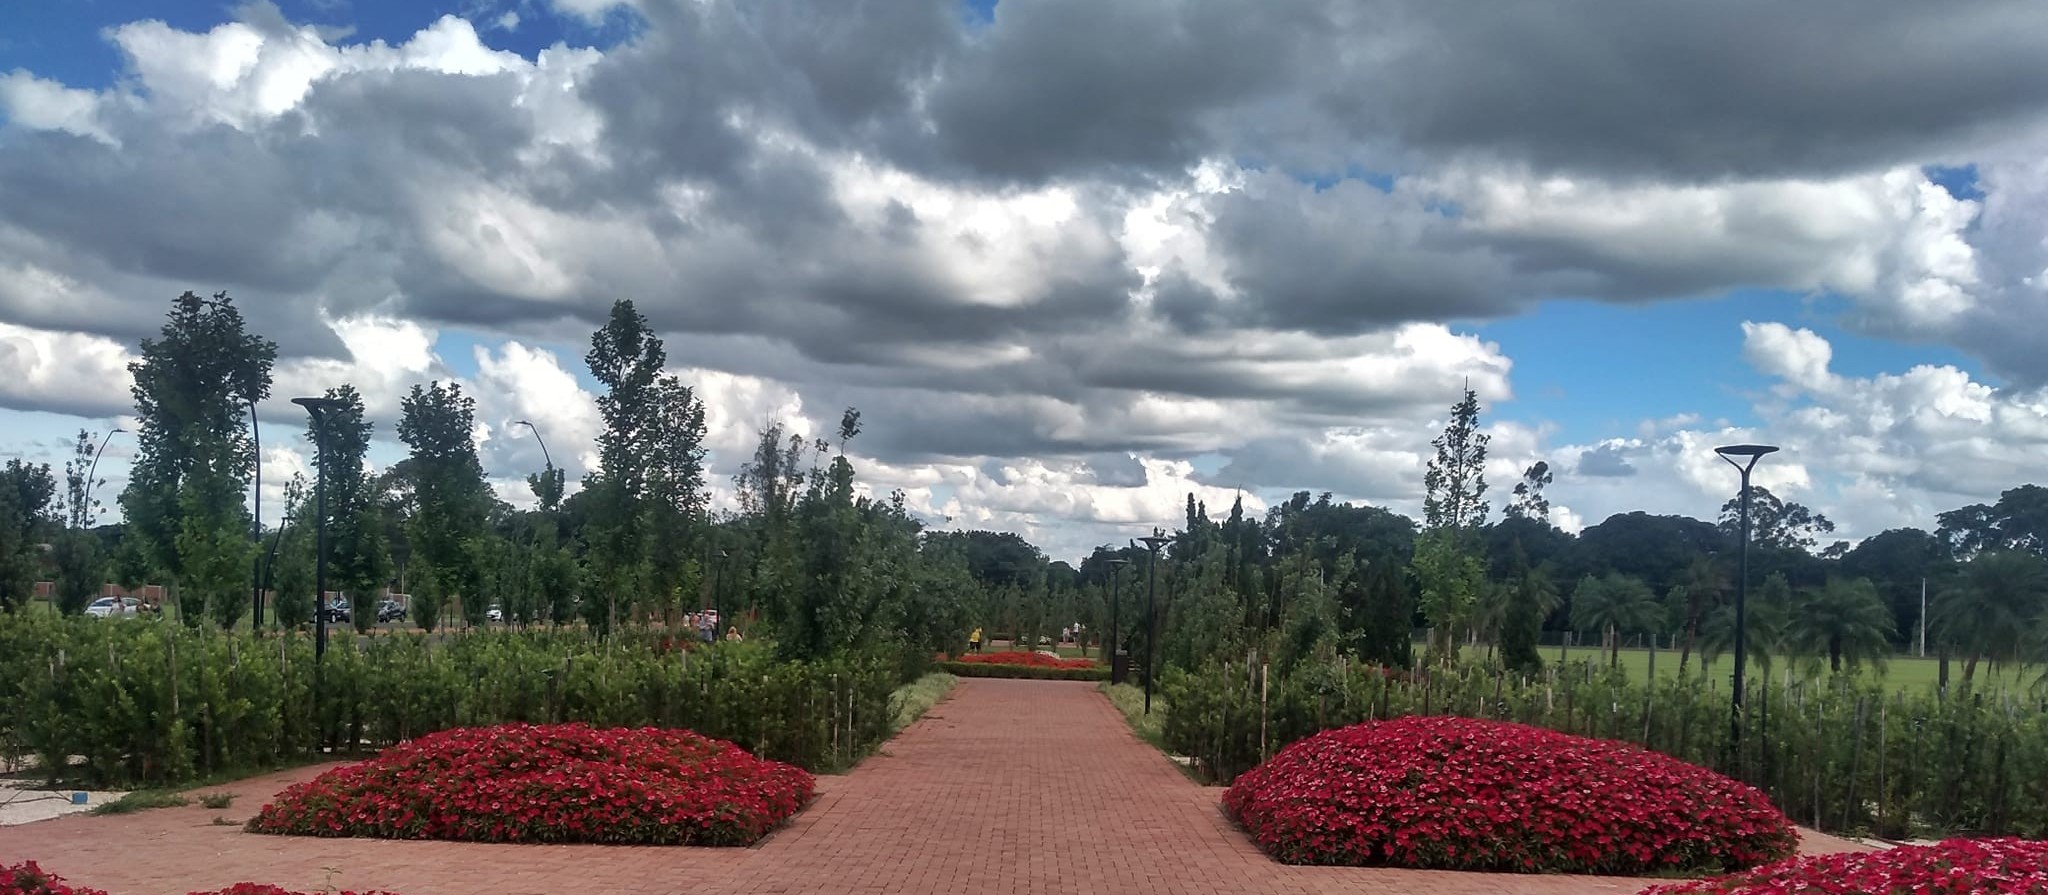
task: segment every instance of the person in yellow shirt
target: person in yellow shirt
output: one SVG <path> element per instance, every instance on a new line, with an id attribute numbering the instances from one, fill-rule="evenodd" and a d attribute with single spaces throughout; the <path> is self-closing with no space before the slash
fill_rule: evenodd
<path id="1" fill-rule="evenodd" d="M 981 627 L 976 627 L 969 635 L 970 652 L 981 653 L 983 634 Z"/>

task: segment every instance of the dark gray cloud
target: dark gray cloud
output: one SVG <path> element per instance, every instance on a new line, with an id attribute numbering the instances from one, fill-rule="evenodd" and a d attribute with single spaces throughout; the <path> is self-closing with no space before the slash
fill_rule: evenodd
<path id="1" fill-rule="evenodd" d="M 1637 468 L 1631 464 L 1624 450 L 1616 444 L 1605 444 L 1594 448 L 1583 450 L 1576 465 L 1576 474 L 1594 477 L 1629 477 L 1637 474 Z"/>

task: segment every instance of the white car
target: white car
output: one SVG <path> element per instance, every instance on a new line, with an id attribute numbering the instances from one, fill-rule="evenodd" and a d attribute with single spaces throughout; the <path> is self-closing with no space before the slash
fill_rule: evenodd
<path id="1" fill-rule="evenodd" d="M 491 606 L 486 613 L 487 620 L 491 622 L 502 622 L 504 617 L 502 609 L 497 606 Z"/>
<path id="2" fill-rule="evenodd" d="M 104 597 L 94 601 L 84 610 L 87 615 L 98 618 L 104 618 L 116 616 L 131 616 L 139 614 L 141 604 L 138 599 L 130 597 Z"/>

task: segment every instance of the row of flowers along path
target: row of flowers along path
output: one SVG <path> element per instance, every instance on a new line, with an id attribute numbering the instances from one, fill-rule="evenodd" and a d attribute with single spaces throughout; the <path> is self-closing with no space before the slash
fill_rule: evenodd
<path id="1" fill-rule="evenodd" d="M 1267 856 L 1223 814 L 1220 789 L 1197 786 L 1157 751 L 1139 741 L 1090 683 L 970 679 L 920 722 L 848 776 L 819 778 L 815 802 L 753 849 L 704 849 L 349 839 L 281 840 L 212 824 L 216 815 L 246 821 L 263 803 L 292 784 L 310 781 L 324 768 L 308 769 L 249 780 L 230 788 L 242 797 L 227 813 L 187 807 L 110 817 L 79 816 L 0 830 L 0 858 L 32 858 L 78 885 L 122 895 L 204 893 L 253 879 L 296 891 L 385 890 L 413 895 L 529 895 L 865 891 L 961 895 L 1008 892 L 1214 893 L 1320 893 L 1361 895 L 1636 895 L 1643 880 L 1584 876 L 1540 876 L 1282 865 Z M 1802 848 L 1837 852 L 1853 846 L 1810 834 Z"/>

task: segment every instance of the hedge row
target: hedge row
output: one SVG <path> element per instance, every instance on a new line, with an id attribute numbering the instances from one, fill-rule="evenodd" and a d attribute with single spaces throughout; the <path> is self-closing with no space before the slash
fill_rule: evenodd
<path id="1" fill-rule="evenodd" d="M 1420 715 L 1452 715 L 1514 721 L 1579 735 L 1627 741 L 1736 777 L 1761 789 L 1794 820 L 1826 830 L 1903 838 L 1931 833 L 2048 837 L 2048 704 L 2037 696 L 1934 689 L 1907 695 L 1849 675 L 1809 684 L 1754 683 L 1745 701 L 1745 731 L 1739 754 L 1730 748 L 1730 694 L 1715 680 L 1661 678 L 1651 686 L 1630 681 L 1624 673 L 1579 663 L 1530 679 L 1477 667 L 1391 671 L 1359 662 L 1303 663 L 1290 676 L 1273 675 L 1261 690 L 1260 667 L 1216 662 L 1195 673 L 1169 672 L 1161 683 L 1168 711 L 1161 735 L 1168 750 L 1192 757 L 1205 775 L 1227 782 L 1296 739 L 1361 721 Z"/>
<path id="2" fill-rule="evenodd" d="M 1107 667 L 1077 668 L 1054 668 L 997 664 L 973 663 L 945 660 L 937 663 L 937 669 L 961 677 L 1029 679 L 1040 680 L 1104 681 L 1110 677 L 1110 671 Z"/>
<path id="3" fill-rule="evenodd" d="M 443 728 L 513 722 L 580 721 L 607 727 L 680 727 L 736 743 L 756 754 L 818 771 L 845 767 L 888 736 L 899 667 L 879 658 L 851 658 L 815 663 L 781 663 L 756 643 L 725 643 L 685 652 L 655 632 L 621 632 L 601 641 L 582 631 L 494 631 L 445 636 L 336 637 L 317 670 L 311 638 L 291 634 L 261 638 L 138 620 L 111 621 L 0 612 L 0 755 L 33 755 L 50 774 L 103 785 L 176 782 L 210 774 L 304 760 L 329 750 L 365 752 Z M 73 755 L 85 761 L 60 773 Z"/>

